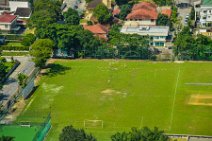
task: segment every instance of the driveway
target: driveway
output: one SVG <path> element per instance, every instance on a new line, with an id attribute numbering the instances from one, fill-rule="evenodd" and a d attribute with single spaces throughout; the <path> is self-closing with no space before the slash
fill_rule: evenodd
<path id="1" fill-rule="evenodd" d="M 17 78 L 19 73 L 23 73 L 29 76 L 31 73 L 35 68 L 34 61 L 33 63 L 31 57 L 15 57 L 13 58 L 17 60 L 21 63 L 20 64 L 16 69 L 9 77 L 6 81 L 4 87 L 3 85 L 3 89 L 0 92 L 1 93 L 3 93 L 3 97 L 0 100 L 2 103 L 3 101 L 3 105 L 7 103 L 9 99 L 15 95 L 17 91 L 19 86 Z M 10 59 L 12 57 L 5 57 L 6 59 Z"/>
<path id="2" fill-rule="evenodd" d="M 178 8 L 178 13 L 181 18 L 181 22 L 183 26 L 187 26 L 187 23 L 185 23 L 186 15 L 190 15 L 191 9 L 191 7 L 186 7 L 184 8 Z"/>

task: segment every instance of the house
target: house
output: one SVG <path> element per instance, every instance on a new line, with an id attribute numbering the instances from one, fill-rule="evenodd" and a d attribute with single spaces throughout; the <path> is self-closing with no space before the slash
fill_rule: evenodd
<path id="1" fill-rule="evenodd" d="M 200 34 L 208 37 L 212 39 L 212 28 L 210 29 L 199 29 L 196 33 L 196 34 Z"/>
<path id="2" fill-rule="evenodd" d="M 0 30 L 4 32 L 15 32 L 19 30 L 20 28 L 21 27 L 17 26 L 17 22 L 18 16 L 14 15 L 6 14 L 2 14 L 4 15 L 0 15 Z"/>
<path id="3" fill-rule="evenodd" d="M 197 22 L 200 26 L 201 27 L 205 27 L 203 28 L 207 27 L 212 28 L 212 0 L 202 0 L 202 1 L 199 7 L 196 6 L 195 9 L 196 17 L 198 18 L 195 18 L 199 20 Z"/>
<path id="4" fill-rule="evenodd" d="M 166 47 L 166 40 L 169 35 L 169 27 L 167 26 L 142 26 L 138 24 L 136 25 L 126 25 L 122 27 L 121 32 L 125 34 L 137 34 L 143 36 L 149 36 L 151 40 L 150 45 L 150 46 L 157 47 Z"/>
<path id="5" fill-rule="evenodd" d="M 0 14 L 5 11 L 9 11 L 10 10 L 9 7 L 9 0 L 0 0 Z"/>
<path id="6" fill-rule="evenodd" d="M 119 15 L 121 11 L 119 7 L 115 7 L 112 12 L 112 14 L 114 17 Z"/>
<path id="7" fill-rule="evenodd" d="M 17 7 L 16 11 L 15 11 L 14 15 L 16 15 L 20 18 L 18 19 L 29 19 L 32 13 L 31 9 L 29 8 Z"/>
<path id="8" fill-rule="evenodd" d="M 94 36 L 95 36 L 101 39 L 105 40 L 109 39 L 107 37 L 108 33 L 108 29 L 104 26 L 100 24 L 95 24 L 97 25 L 85 25 L 83 26 L 85 30 L 88 30 L 94 34 Z"/>
<path id="9" fill-rule="evenodd" d="M 14 1 L 10 0 L 9 3 L 9 5 L 10 11 L 15 12 L 18 7 L 25 8 L 30 8 L 31 6 L 29 2 L 27 1 L 29 0 L 15 0 L 17 1 L 12 0 Z"/>
<path id="10" fill-rule="evenodd" d="M 132 9 L 131 13 L 130 13 L 127 15 L 125 23 L 128 24 L 136 22 L 137 23 L 140 25 L 156 25 L 157 17 L 158 19 L 157 5 L 154 4 L 149 2 L 140 2 L 142 3 L 135 4 Z"/>
<path id="11" fill-rule="evenodd" d="M 176 5 L 180 8 L 185 8 L 183 7 L 187 8 L 185 7 L 195 6 L 196 4 L 201 2 L 201 0 L 176 0 Z"/>

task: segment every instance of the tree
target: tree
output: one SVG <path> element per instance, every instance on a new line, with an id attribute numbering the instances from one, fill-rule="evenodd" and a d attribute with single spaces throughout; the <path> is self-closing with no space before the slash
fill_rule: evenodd
<path id="1" fill-rule="evenodd" d="M 55 23 L 59 20 L 61 19 L 61 10 L 60 8 L 62 3 L 60 1 L 56 0 L 36 0 L 34 3 L 34 10 L 32 16 L 31 16 L 29 21 L 28 26 L 34 28 L 44 28 L 50 24 Z"/>
<path id="2" fill-rule="evenodd" d="M 119 16 L 120 19 L 124 20 L 126 17 L 131 11 L 132 6 L 129 4 L 123 4 L 125 5 L 121 5 L 120 11 L 121 9 Z"/>
<path id="3" fill-rule="evenodd" d="M 79 15 L 77 11 L 71 8 L 69 8 L 67 12 L 64 12 L 63 17 L 64 15 L 65 23 L 73 25 L 79 25 L 80 19 Z"/>
<path id="4" fill-rule="evenodd" d="M 67 126 L 63 128 L 62 132 L 59 137 L 59 141 L 96 141 L 96 139 L 90 134 L 91 135 L 86 134 L 84 130 L 82 129 L 76 129 L 72 127 L 74 126 Z"/>
<path id="5" fill-rule="evenodd" d="M 109 11 L 107 7 L 103 4 L 98 4 L 100 5 L 97 5 L 93 12 L 94 15 L 97 19 L 99 23 L 109 23 L 112 19 L 112 15 Z"/>
<path id="6" fill-rule="evenodd" d="M 164 131 L 157 130 L 159 129 L 155 127 L 153 130 L 152 130 L 147 127 L 145 127 L 141 129 L 132 128 L 130 132 L 126 133 L 128 132 L 117 133 L 111 137 L 112 141 L 130 141 L 128 140 L 133 141 L 168 141 L 168 136 L 164 135 Z"/>
<path id="7" fill-rule="evenodd" d="M 21 44 L 25 46 L 29 46 L 33 44 L 36 39 L 37 38 L 33 35 L 35 34 L 30 34 L 32 33 L 25 35 L 21 43 Z"/>
<path id="8" fill-rule="evenodd" d="M 171 5 L 172 4 L 172 0 L 153 0 L 156 4 L 160 6 L 164 6 Z"/>
<path id="9" fill-rule="evenodd" d="M 3 86 L 3 82 L 2 81 L 4 80 L 5 76 L 7 73 L 7 68 L 9 68 L 5 65 L 6 59 L 1 57 L 0 58 L 0 90 L 1 90 Z"/>
<path id="10" fill-rule="evenodd" d="M 6 136 L 2 136 L 1 138 L 0 136 L 0 141 L 14 141 L 14 137 Z"/>
<path id="11" fill-rule="evenodd" d="M 19 85 L 23 88 L 27 85 L 26 82 L 28 77 L 26 77 L 28 76 L 23 73 L 19 73 L 18 75 L 18 79 Z"/>
<path id="12" fill-rule="evenodd" d="M 171 22 L 168 16 L 163 14 L 159 14 L 157 21 L 157 25 L 166 26 L 170 26 L 171 24 Z"/>
<path id="13" fill-rule="evenodd" d="M 120 6 L 121 5 L 127 4 L 128 2 L 128 0 L 115 0 L 116 4 Z"/>
<path id="14" fill-rule="evenodd" d="M 51 57 L 53 46 L 54 44 L 52 40 L 48 39 L 39 39 L 37 40 L 33 43 L 31 47 L 30 54 L 34 57 L 33 61 L 34 61 L 36 66 L 39 67 L 44 67 L 47 60 L 48 59 Z"/>

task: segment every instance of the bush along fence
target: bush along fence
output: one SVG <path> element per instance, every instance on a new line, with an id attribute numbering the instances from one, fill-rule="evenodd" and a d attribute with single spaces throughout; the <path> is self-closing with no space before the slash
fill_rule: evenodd
<path id="1" fill-rule="evenodd" d="M 35 78 L 39 72 L 39 69 L 37 68 L 35 68 L 28 77 L 27 81 L 26 82 L 27 85 L 23 88 L 20 86 L 19 87 L 9 99 L 6 103 L 5 102 L 0 110 L 0 120 L 2 120 L 10 111 L 12 107 L 21 96 L 25 99 L 30 95 L 34 88 L 35 87 L 34 82 Z"/>

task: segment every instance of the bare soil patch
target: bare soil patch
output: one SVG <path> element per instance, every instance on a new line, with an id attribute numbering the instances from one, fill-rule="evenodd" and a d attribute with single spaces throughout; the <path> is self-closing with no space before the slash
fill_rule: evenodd
<path id="1" fill-rule="evenodd" d="M 191 95 L 191 96 L 188 102 L 189 105 L 206 106 L 212 106 L 212 95 L 206 95 L 195 94 Z"/>

